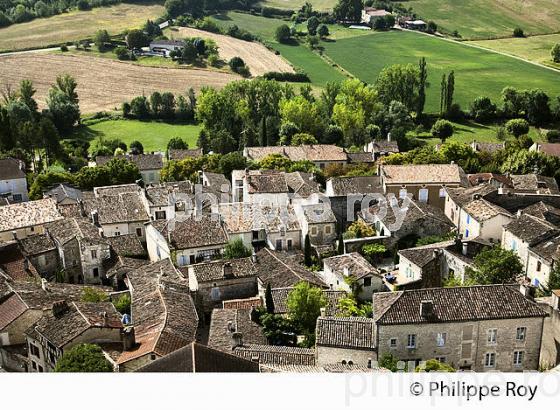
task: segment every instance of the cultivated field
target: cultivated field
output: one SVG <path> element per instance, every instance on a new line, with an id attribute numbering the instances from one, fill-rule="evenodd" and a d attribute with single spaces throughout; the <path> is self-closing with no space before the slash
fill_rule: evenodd
<path id="1" fill-rule="evenodd" d="M 149 5 L 143 4 L 127 4 L 123 3 L 109 7 L 95 8 L 89 11 L 75 11 L 46 18 L 39 18 L 30 22 L 17 24 L 0 29 L 0 51 L 40 48 L 91 37 L 100 29 L 106 29 L 111 34 L 117 34 L 122 32 L 126 29 L 139 27 L 148 19 L 158 18 L 164 11 L 164 6 L 153 4 Z"/>
<path id="2" fill-rule="evenodd" d="M 499 37 L 511 36 L 514 27 L 521 27 L 526 34 L 546 34 L 560 31 L 560 8 L 557 0 L 417 0 L 412 0 L 403 4 L 407 7 L 412 7 L 413 11 L 425 20 L 434 20 L 439 27 L 450 33 L 457 30 L 464 39 L 485 39 Z"/>
<path id="3" fill-rule="evenodd" d="M 285 44 L 279 44 L 274 38 L 274 34 L 277 27 L 282 24 L 286 24 L 285 20 L 266 18 L 243 13 L 229 12 L 231 13 L 217 15 L 213 17 L 214 21 L 220 26 L 224 28 L 234 25 L 247 30 L 254 34 L 259 36 L 277 51 L 294 66 L 303 70 L 308 74 L 311 80 L 314 85 L 322 86 L 329 81 L 340 81 L 345 78 L 339 71 L 332 67 L 318 56 L 306 47 L 298 44 L 289 45 Z"/>
<path id="4" fill-rule="evenodd" d="M 319 10 L 324 11 L 333 9 L 337 2 L 337 0 L 264 0 L 259 5 L 272 7 L 285 9 L 296 10 L 302 7 L 306 2 L 310 2 L 313 6 L 315 10 Z"/>
<path id="5" fill-rule="evenodd" d="M 160 151 L 165 151 L 168 141 L 174 137 L 179 137 L 186 141 L 191 148 L 197 147 L 196 145 L 201 126 L 197 125 L 188 125 L 168 123 L 156 121 L 120 120 L 108 120 L 106 121 L 101 121 L 91 125 L 79 127 L 74 134 L 73 138 L 89 140 L 91 144 L 95 139 L 102 138 L 106 140 L 111 139 L 120 139 L 129 146 L 132 141 L 137 140 L 142 143 L 145 152 Z"/>
<path id="6" fill-rule="evenodd" d="M 220 57 L 226 61 L 237 56 L 243 59 L 246 64 L 250 69 L 252 75 L 257 76 L 271 71 L 282 72 L 292 72 L 294 71 L 290 64 L 283 58 L 257 42 L 249 42 L 227 36 L 190 28 L 182 27 L 175 31 L 168 31 L 166 34 L 171 38 L 179 39 L 187 37 L 200 37 L 214 40 L 217 44 Z"/>
<path id="7" fill-rule="evenodd" d="M 560 43 L 560 34 L 552 34 L 550 35 L 542 35 L 523 38 L 509 38 L 493 40 L 485 40 L 469 42 L 483 47 L 517 56 L 525 59 L 543 64 L 552 67 L 560 69 L 560 64 L 552 62 L 550 51 L 555 44 Z"/>
<path id="8" fill-rule="evenodd" d="M 466 46 L 460 43 L 443 40 L 430 36 L 407 32 L 394 31 L 390 32 L 377 33 L 325 43 L 325 52 L 330 58 L 348 71 L 364 81 L 373 83 L 382 69 L 388 65 L 408 63 L 416 64 L 421 57 L 425 57 L 428 65 L 430 87 L 427 92 L 427 110 L 433 112 L 439 111 L 440 83 L 442 74 L 455 70 L 455 99 L 464 109 L 468 109 L 470 103 L 478 96 L 489 96 L 495 101 L 499 100 L 501 91 L 506 85 L 522 89 L 541 88 L 553 96 L 560 94 L 560 73 L 489 51 Z"/>
<path id="9" fill-rule="evenodd" d="M 237 75 L 216 71 L 196 69 L 177 69 L 146 67 L 102 58 L 43 53 L 0 56 L 0 88 L 9 83 L 14 89 L 23 78 L 32 80 L 37 90 L 37 100 L 43 106 L 49 88 L 54 82 L 57 75 L 65 73 L 71 74 L 77 79 L 81 111 L 86 114 L 119 107 L 122 102 L 143 94 L 148 95 L 154 91 L 170 91 L 176 93 L 183 93 L 191 87 L 197 90 L 205 86 L 222 87 L 230 81 L 241 79 Z"/>

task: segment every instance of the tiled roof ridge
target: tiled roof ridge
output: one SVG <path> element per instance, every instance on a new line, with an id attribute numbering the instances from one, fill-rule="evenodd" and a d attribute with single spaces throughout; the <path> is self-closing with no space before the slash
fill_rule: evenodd
<path id="1" fill-rule="evenodd" d="M 267 248 L 264 249 L 275 259 L 280 263 L 290 270 L 290 271 L 302 281 L 307 281 L 302 276 L 291 267 L 276 257 L 276 255 Z"/>
<path id="2" fill-rule="evenodd" d="M 76 310 L 83 318 L 90 327 L 92 326 L 91 322 L 88 319 L 81 311 L 75 301 L 73 301 L 72 304 Z"/>

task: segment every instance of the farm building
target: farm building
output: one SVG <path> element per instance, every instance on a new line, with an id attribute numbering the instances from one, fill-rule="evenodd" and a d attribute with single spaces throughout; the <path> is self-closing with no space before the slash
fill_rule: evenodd
<path id="1" fill-rule="evenodd" d="M 168 57 L 172 51 L 179 51 L 184 47 L 185 43 L 179 40 L 158 40 L 150 43 L 149 46 L 150 52 L 162 54 L 163 56 Z"/>
<path id="2" fill-rule="evenodd" d="M 362 23 L 364 23 L 369 24 L 373 22 L 377 19 L 391 14 L 391 13 L 385 10 L 381 9 L 377 9 L 373 7 L 365 7 L 362 11 Z"/>
<path id="3" fill-rule="evenodd" d="M 404 28 L 412 30 L 418 30 L 422 31 L 426 30 L 427 26 L 427 23 L 422 20 L 406 20 L 408 21 L 404 21 L 403 26 Z"/>

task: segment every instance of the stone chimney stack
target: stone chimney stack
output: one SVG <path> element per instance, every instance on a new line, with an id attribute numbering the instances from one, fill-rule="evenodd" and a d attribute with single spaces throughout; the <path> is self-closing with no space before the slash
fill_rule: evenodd
<path id="1" fill-rule="evenodd" d="M 232 339 L 232 350 L 236 349 L 238 347 L 242 347 L 243 345 L 243 336 L 241 332 L 233 332 L 231 337 Z"/>
<path id="2" fill-rule="evenodd" d="M 134 326 L 129 326 L 124 328 L 122 333 L 123 349 L 124 351 L 128 351 L 132 350 L 135 346 L 136 345 L 135 336 L 135 331 Z"/>
<path id="3" fill-rule="evenodd" d="M 234 277 L 233 272 L 233 268 L 231 263 L 229 262 L 225 263 L 224 263 L 222 270 L 223 270 L 223 278 L 226 279 L 230 279 Z"/>
<path id="4" fill-rule="evenodd" d="M 421 317 L 428 320 L 432 318 L 434 312 L 433 311 L 433 301 L 431 300 L 424 300 L 426 301 L 421 301 L 420 312 Z"/>

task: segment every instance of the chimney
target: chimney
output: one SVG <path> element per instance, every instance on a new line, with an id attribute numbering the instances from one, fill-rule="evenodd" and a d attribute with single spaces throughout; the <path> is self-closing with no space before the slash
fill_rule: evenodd
<path id="1" fill-rule="evenodd" d="M 521 209 L 520 208 L 517 212 L 517 218 L 521 217 L 523 214 L 523 210 Z"/>
<path id="2" fill-rule="evenodd" d="M 237 330 L 236 329 L 234 325 L 232 320 L 228 321 L 227 325 L 227 329 L 229 333 L 233 333 Z"/>
<path id="3" fill-rule="evenodd" d="M 525 283 L 520 285 L 520 291 L 523 296 L 532 301 L 534 299 L 536 292 L 536 288 L 530 284 L 529 283 Z"/>
<path id="4" fill-rule="evenodd" d="M 433 315 L 433 301 L 431 300 L 424 300 L 426 301 L 421 301 L 420 312 L 421 318 L 429 320 Z"/>
<path id="5" fill-rule="evenodd" d="M 462 245 L 462 254 L 463 256 L 467 256 L 468 252 L 468 242 L 463 242 Z"/>
<path id="6" fill-rule="evenodd" d="M 58 318 L 62 316 L 68 309 L 68 306 L 65 300 L 61 300 L 63 301 L 58 301 L 53 303 L 52 308 L 52 313 L 54 317 Z"/>
<path id="7" fill-rule="evenodd" d="M 238 347 L 242 347 L 243 345 L 243 336 L 241 332 L 234 332 L 232 335 L 232 350 L 233 350 Z"/>
<path id="8" fill-rule="evenodd" d="M 48 287 L 48 283 L 47 279 L 43 278 L 41 280 L 41 286 L 43 291 L 47 292 L 49 291 Z"/>
<path id="9" fill-rule="evenodd" d="M 12 232 L 12 236 L 14 240 L 18 240 L 17 233 L 15 230 L 13 231 Z"/>
<path id="10" fill-rule="evenodd" d="M 343 269 L 343 273 L 345 277 L 348 277 L 350 274 L 349 269 L 346 265 Z"/>
<path id="11" fill-rule="evenodd" d="M 203 181 L 203 172 L 204 171 L 200 170 L 198 172 L 198 178 L 197 183 L 201 185 L 202 185 Z"/>
<path id="12" fill-rule="evenodd" d="M 391 135 L 390 131 L 387 135 L 387 141 L 390 142 L 391 140 Z"/>
<path id="13" fill-rule="evenodd" d="M 325 307 L 321 307 L 320 310 L 320 315 L 321 317 L 325 317 L 326 315 L 326 309 Z"/>
<path id="14" fill-rule="evenodd" d="M 367 364 L 367 368 L 371 369 L 372 367 L 372 359 L 370 358 L 368 358 Z"/>
<path id="15" fill-rule="evenodd" d="M 224 263 L 222 270 L 223 270 L 223 278 L 226 279 L 230 279 L 234 277 L 233 272 L 232 264 L 229 262 L 225 263 Z"/>
<path id="16" fill-rule="evenodd" d="M 91 213 L 91 217 L 93 224 L 97 225 L 98 227 L 99 223 L 99 217 L 98 212 L 97 210 L 93 210 Z"/>
<path id="17" fill-rule="evenodd" d="M 102 322 L 104 327 L 106 327 L 108 324 L 108 315 L 106 311 L 103 311 L 101 314 Z"/>
<path id="18" fill-rule="evenodd" d="M 253 248 L 253 251 L 251 256 L 251 260 L 255 265 L 258 261 L 257 255 Z"/>
<path id="19" fill-rule="evenodd" d="M 135 336 L 135 331 L 134 326 L 128 326 L 123 329 L 122 333 L 123 349 L 124 351 L 128 351 L 132 350 L 135 346 L 136 345 Z"/>
<path id="20" fill-rule="evenodd" d="M 498 190 L 498 194 L 501 195 L 505 194 L 505 191 L 503 187 L 499 187 Z"/>
<path id="21" fill-rule="evenodd" d="M 29 266 L 29 262 L 27 258 L 24 258 L 23 262 L 24 268 L 25 271 L 28 272 L 30 271 Z"/>

